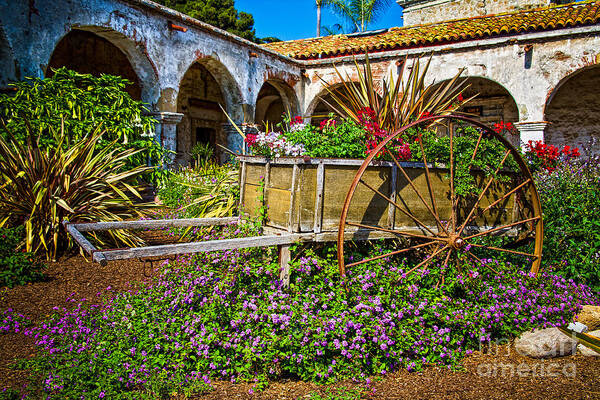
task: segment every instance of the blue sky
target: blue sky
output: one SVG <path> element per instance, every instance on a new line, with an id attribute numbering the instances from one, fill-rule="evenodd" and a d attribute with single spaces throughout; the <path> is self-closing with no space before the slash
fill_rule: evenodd
<path id="1" fill-rule="evenodd" d="M 284 40 L 289 40 L 314 37 L 316 33 L 316 9 L 314 0 L 235 0 L 235 6 L 237 10 L 251 13 L 254 17 L 257 37 L 265 37 L 274 36 Z M 369 30 L 398 26 L 402 24 L 402 9 L 396 2 L 392 0 L 387 12 L 381 16 L 377 21 L 369 26 Z M 322 25 L 332 25 L 336 23 L 343 23 L 343 21 L 331 12 L 325 9 L 322 14 Z"/>

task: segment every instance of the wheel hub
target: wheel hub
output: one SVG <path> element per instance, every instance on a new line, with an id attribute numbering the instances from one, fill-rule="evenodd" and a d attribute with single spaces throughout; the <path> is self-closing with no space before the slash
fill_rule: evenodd
<path id="1" fill-rule="evenodd" d="M 457 250 L 460 250 L 465 244 L 464 240 L 459 236 L 457 235 L 451 235 L 448 239 L 448 244 L 453 248 Z"/>

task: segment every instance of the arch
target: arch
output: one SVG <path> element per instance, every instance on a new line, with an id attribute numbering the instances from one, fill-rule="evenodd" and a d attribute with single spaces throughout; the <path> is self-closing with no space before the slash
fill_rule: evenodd
<path id="1" fill-rule="evenodd" d="M 312 100 L 306 110 L 306 117 L 310 119 L 310 123 L 318 126 L 322 120 L 327 119 L 327 114 L 336 112 L 327 104 L 336 105 L 328 89 L 324 87 Z M 332 86 L 330 89 L 334 91 L 344 91 L 345 89 L 343 83 L 339 83 Z M 358 82 L 353 82 L 353 84 L 358 85 Z"/>
<path id="2" fill-rule="evenodd" d="M 475 115 L 475 119 L 488 125 L 492 125 L 501 121 L 515 123 L 519 121 L 519 109 L 514 97 L 503 85 L 489 78 L 480 76 L 468 76 L 463 78 L 468 86 L 463 93 L 463 98 L 468 98 L 477 95 L 474 99 L 467 103 L 460 111 Z M 515 134 L 507 138 L 514 146 L 519 146 L 520 141 L 518 133 L 515 130 Z M 435 92 L 436 88 L 449 80 L 444 80 L 434 84 L 431 92 Z"/>
<path id="3" fill-rule="evenodd" d="M 229 135 L 236 135 L 228 127 L 228 120 L 222 109 L 226 110 L 231 119 L 238 123 L 243 121 L 244 116 L 241 92 L 235 80 L 224 65 L 214 58 L 210 57 L 204 57 L 197 60 L 190 65 L 180 81 L 177 97 L 177 112 L 182 113 L 183 117 L 177 128 L 177 162 L 184 165 L 190 164 L 191 158 L 191 153 L 194 146 L 199 143 L 209 143 L 218 159 L 224 159 L 224 155 L 219 145 L 227 147 L 231 141 Z"/>
<path id="4" fill-rule="evenodd" d="M 579 146 L 591 153 L 600 153 L 600 145 L 594 140 L 600 133 L 600 95 L 597 89 L 600 85 L 600 65 L 597 64 L 581 68 L 563 78 L 550 93 L 544 107 L 544 117 L 548 124 L 545 129 L 544 136 L 545 142 L 560 146 L 564 145 Z"/>
<path id="5" fill-rule="evenodd" d="M 159 88 L 156 68 L 146 55 L 144 50 L 139 48 L 135 42 L 126 36 L 112 29 L 98 26 L 78 26 L 62 36 L 56 45 L 49 59 L 45 73 L 47 77 L 52 75 L 52 69 L 64 66 L 82 73 L 90 73 L 96 75 L 103 73 L 122 76 L 134 83 L 125 88 L 133 98 L 144 101 L 154 107 L 158 99 Z"/>
<path id="6" fill-rule="evenodd" d="M 6 89 L 8 84 L 13 81 L 17 80 L 16 71 L 16 67 L 13 52 L 3 27 L 0 24 L 0 89 Z"/>
<path id="7" fill-rule="evenodd" d="M 274 79 L 269 79 L 263 83 L 258 93 L 255 103 L 255 114 L 254 119 L 255 123 L 261 125 L 268 122 L 270 126 L 282 122 L 282 115 L 289 112 L 293 115 L 299 114 L 299 107 L 296 95 L 292 88 L 282 80 Z"/>

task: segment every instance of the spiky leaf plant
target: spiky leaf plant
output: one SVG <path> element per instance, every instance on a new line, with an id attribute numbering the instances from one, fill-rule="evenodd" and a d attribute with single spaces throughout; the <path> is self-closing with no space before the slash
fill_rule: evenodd
<path id="1" fill-rule="evenodd" d="M 115 142 L 98 151 L 96 145 L 103 133 L 98 129 L 77 142 L 63 146 L 69 140 L 62 123 L 60 129 L 50 129 L 51 133 L 58 144 L 55 148 L 42 149 L 30 129 L 25 147 L 9 134 L 7 140 L 0 136 L 0 227 L 10 224 L 24 224 L 26 232 L 25 250 L 45 255 L 47 259 L 55 260 L 60 251 L 71 245 L 70 239 L 61 224 L 64 219 L 74 222 L 118 221 L 142 215 L 142 209 L 133 202 L 141 197 L 139 192 L 130 182 L 136 176 L 146 171 L 147 167 L 140 166 L 126 170 L 122 169 L 128 159 L 142 150 L 118 150 Z M 124 231 L 109 231 L 104 238 L 96 237 L 103 245 L 105 239 L 128 245 L 136 245 L 142 241 L 134 234 Z"/>
<path id="2" fill-rule="evenodd" d="M 336 83 L 329 83 L 323 80 L 327 91 L 331 96 L 334 104 L 326 103 L 340 115 L 360 122 L 360 112 L 367 108 L 373 110 L 380 127 L 389 132 L 394 132 L 409 123 L 418 119 L 424 115 L 445 115 L 455 112 L 472 98 L 462 99 L 463 92 L 468 87 L 466 79 L 461 78 L 463 70 L 459 70 L 453 78 L 438 85 L 426 85 L 426 75 L 431 62 L 431 56 L 423 65 L 419 58 L 414 59 L 410 68 L 407 68 L 408 57 L 401 63 L 401 67 L 396 80 L 391 72 L 388 78 L 378 81 L 373 75 L 368 54 L 366 54 L 363 67 L 355 60 L 355 71 L 358 78 L 358 83 L 353 80 L 350 73 L 343 75 L 338 68 L 334 66 L 337 77 Z"/>

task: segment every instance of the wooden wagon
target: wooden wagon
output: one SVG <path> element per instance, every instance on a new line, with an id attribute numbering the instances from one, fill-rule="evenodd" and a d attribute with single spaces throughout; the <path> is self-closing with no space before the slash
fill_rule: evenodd
<path id="1" fill-rule="evenodd" d="M 541 259 L 543 230 L 540 204 L 531 173 L 518 151 L 497 132 L 474 120 L 460 116 L 432 116 L 417 121 L 389 136 L 363 160 L 298 157 L 269 159 L 264 157 L 240 155 L 240 208 L 244 216 L 264 218 L 264 236 L 113 250 L 97 250 L 81 235 L 83 231 L 174 226 L 220 225 L 233 222 L 231 218 L 152 221 L 133 221 L 90 224 L 68 224 L 67 229 L 86 251 L 98 262 L 129 258 L 160 256 L 258 246 L 279 246 L 283 280 L 288 280 L 289 244 L 301 241 L 337 241 L 340 272 L 344 276 L 347 267 L 419 249 L 429 248 L 429 256 L 413 268 L 425 267 L 435 259 L 448 261 L 454 253 L 481 261 L 470 249 L 483 249 L 525 257 L 531 264 L 531 271 L 537 273 Z M 475 161 L 482 138 L 493 138 L 502 149 L 503 159 L 486 170 L 469 164 L 466 170 L 473 178 L 479 190 L 470 196 L 457 196 L 455 187 L 457 166 L 455 162 L 454 127 L 455 123 L 470 124 L 479 132 L 471 159 Z M 449 139 L 450 160 L 447 165 L 430 163 L 423 154 L 422 162 L 402 162 L 394 155 L 394 145 L 405 130 L 422 125 L 443 124 Z M 378 238 L 399 238 L 398 247 L 378 256 L 348 263 L 344 255 L 345 242 Z M 513 239 L 498 247 L 482 243 L 479 238 L 503 235 Z M 533 240 L 533 252 L 515 251 L 513 243 Z M 388 161 L 375 160 L 377 154 L 386 154 Z M 514 167 L 508 170 L 504 164 L 511 157 Z M 423 151 L 423 141 L 419 134 L 419 141 Z"/>

